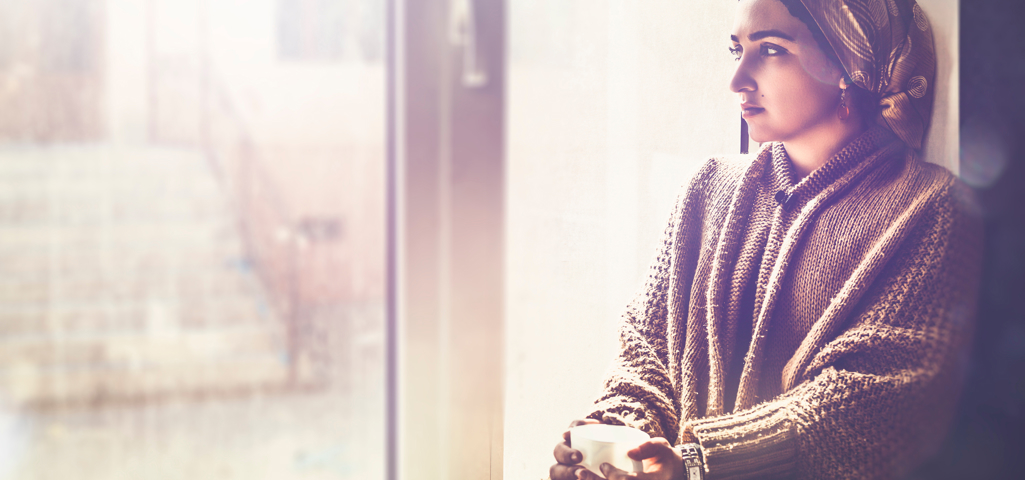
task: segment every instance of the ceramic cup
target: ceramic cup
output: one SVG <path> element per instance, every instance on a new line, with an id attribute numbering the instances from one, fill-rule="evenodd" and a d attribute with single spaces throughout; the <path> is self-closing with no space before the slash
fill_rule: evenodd
<path id="1" fill-rule="evenodd" d="M 581 452 L 582 458 L 580 465 L 604 478 L 599 467 L 604 463 L 608 463 L 627 472 L 643 472 L 642 462 L 633 460 L 627 456 L 627 452 L 650 439 L 648 434 L 640 430 L 624 426 L 597 424 L 586 424 L 570 428 L 570 441 L 571 447 Z"/>

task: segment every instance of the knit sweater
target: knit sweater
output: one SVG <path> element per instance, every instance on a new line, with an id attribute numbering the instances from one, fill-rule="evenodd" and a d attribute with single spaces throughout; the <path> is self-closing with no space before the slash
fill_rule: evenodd
<path id="1" fill-rule="evenodd" d="M 852 142 L 820 168 L 797 182 L 782 144 L 769 144 L 754 156 L 710 159 L 695 175 L 678 200 L 644 290 L 628 308 L 620 328 L 621 349 L 590 418 L 635 427 L 678 443 L 684 430 L 692 430 L 702 448 L 707 478 L 899 478 L 923 461 L 942 440 L 951 419 L 968 360 L 981 258 L 981 221 L 969 191 L 944 168 L 923 162 L 888 131 L 875 127 Z"/>

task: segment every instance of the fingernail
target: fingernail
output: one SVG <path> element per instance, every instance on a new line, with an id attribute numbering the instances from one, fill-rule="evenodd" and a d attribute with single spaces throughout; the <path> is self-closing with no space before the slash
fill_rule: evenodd
<path id="1" fill-rule="evenodd" d="M 571 460 L 575 463 L 579 463 L 581 460 L 581 456 L 579 452 L 574 452 L 571 456 Z"/>
<path id="2" fill-rule="evenodd" d="M 603 473 L 607 473 L 605 472 L 612 467 L 611 464 L 607 463 L 602 463 L 604 464 L 601 464 L 600 468 Z"/>
<path id="3" fill-rule="evenodd" d="M 574 471 L 574 474 L 575 476 L 578 480 L 582 478 L 582 473 L 583 469 L 578 469 Z"/>

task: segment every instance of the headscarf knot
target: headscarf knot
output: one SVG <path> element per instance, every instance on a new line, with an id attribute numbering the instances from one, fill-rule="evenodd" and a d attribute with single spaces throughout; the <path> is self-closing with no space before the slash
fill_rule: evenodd
<path id="1" fill-rule="evenodd" d="M 880 113 L 876 122 L 894 132 L 904 143 L 917 150 L 922 149 L 931 116 L 935 92 L 936 59 L 930 22 L 915 0 L 801 0 L 833 49 L 853 84 L 877 95 L 879 99 Z"/>

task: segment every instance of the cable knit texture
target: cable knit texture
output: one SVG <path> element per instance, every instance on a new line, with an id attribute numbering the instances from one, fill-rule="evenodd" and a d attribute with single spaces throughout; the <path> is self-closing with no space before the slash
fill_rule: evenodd
<path id="1" fill-rule="evenodd" d="M 981 221 L 969 190 L 941 167 L 923 162 L 890 132 L 873 127 L 820 168 L 797 182 L 782 144 L 769 144 L 754 156 L 710 159 L 697 173 L 679 198 L 643 292 L 628 308 L 620 328 L 621 350 L 590 419 L 633 426 L 676 443 L 685 427 L 692 429 L 703 448 L 708 479 L 775 478 L 899 478 L 919 464 L 943 439 L 955 407 L 971 341 L 981 253 Z"/>

